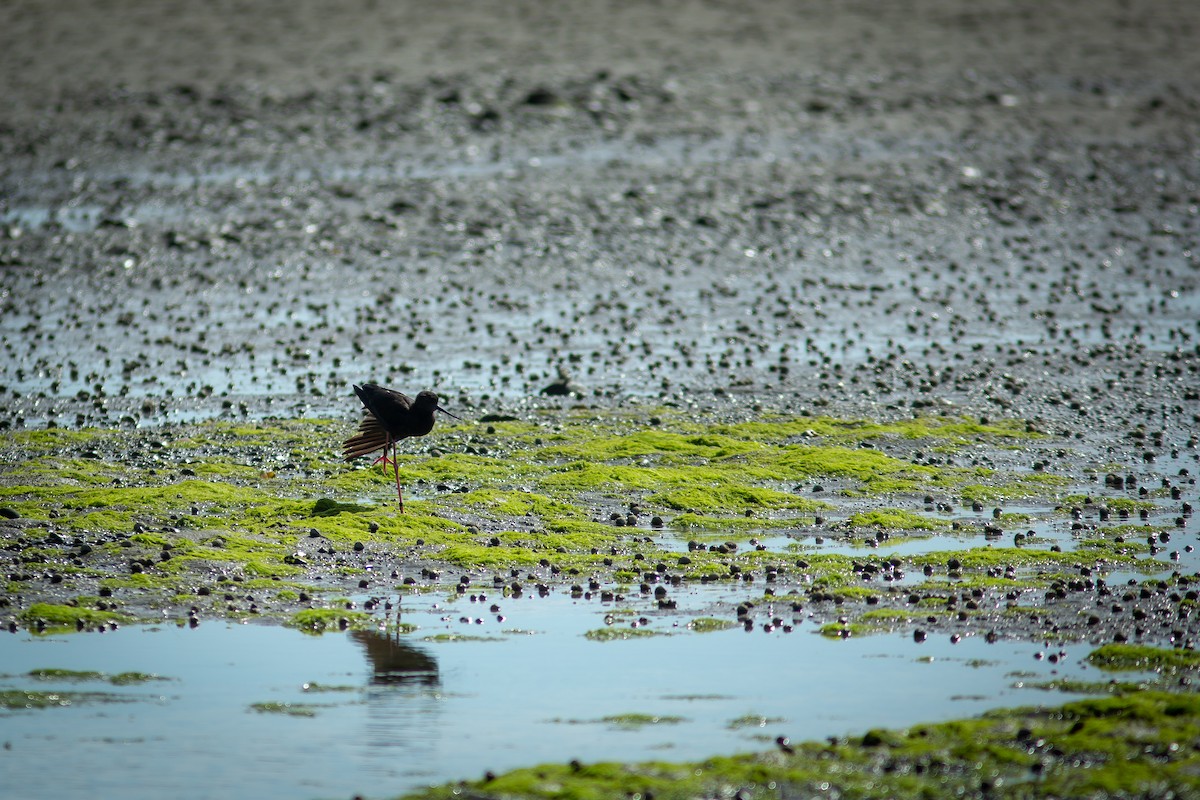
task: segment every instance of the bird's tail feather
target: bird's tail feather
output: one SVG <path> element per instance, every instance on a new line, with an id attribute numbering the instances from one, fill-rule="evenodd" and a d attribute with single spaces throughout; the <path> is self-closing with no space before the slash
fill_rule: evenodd
<path id="1" fill-rule="evenodd" d="M 358 457 L 366 455 L 385 448 L 391 444 L 391 438 L 377 418 L 368 411 L 361 423 L 357 433 L 345 441 L 343 449 L 343 457 L 348 461 Z"/>

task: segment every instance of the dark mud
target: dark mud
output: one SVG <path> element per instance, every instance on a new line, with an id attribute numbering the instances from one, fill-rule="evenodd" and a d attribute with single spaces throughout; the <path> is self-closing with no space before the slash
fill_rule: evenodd
<path id="1" fill-rule="evenodd" d="M 4 72 L 12 78 L 0 143 L 4 214 L 3 421 L 10 426 L 145 424 L 196 417 L 354 413 L 348 384 L 366 377 L 402 386 L 435 386 L 463 407 L 527 404 L 567 371 L 587 402 L 619 402 L 631 396 L 788 409 L 827 405 L 876 417 L 945 405 L 1042 421 L 1074 432 L 1144 429 L 1155 452 L 1196 441 L 1198 204 L 1194 12 L 1171 3 L 1127 13 L 1120 4 L 1007 5 L 967 11 L 950 2 L 878 9 L 868 4 L 763 5 L 750 17 L 735 7 L 480 11 L 358 7 L 329 16 L 305 4 L 231 11 L 81 5 L 45 21 L 35 5 L 8 5 Z"/>

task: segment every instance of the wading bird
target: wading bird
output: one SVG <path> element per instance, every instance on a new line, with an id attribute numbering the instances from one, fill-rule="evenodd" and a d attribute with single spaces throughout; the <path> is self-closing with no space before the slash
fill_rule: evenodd
<path id="1" fill-rule="evenodd" d="M 344 456 L 347 461 L 383 449 L 383 454 L 375 463 L 382 461 L 385 465 L 390 461 L 393 466 L 400 509 L 403 513 L 403 498 L 396 460 L 396 443 L 402 439 L 426 435 L 433 429 L 436 411 L 457 419 L 462 419 L 440 407 L 438 395 L 430 391 L 422 391 L 413 399 L 400 392 L 374 384 L 368 383 L 353 387 L 364 407 L 365 415 L 356 434 L 344 442 Z M 391 459 L 387 456 L 390 447 Z"/>

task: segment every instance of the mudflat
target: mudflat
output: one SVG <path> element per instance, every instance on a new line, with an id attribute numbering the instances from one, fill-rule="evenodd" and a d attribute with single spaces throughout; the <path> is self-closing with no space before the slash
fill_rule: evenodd
<path id="1" fill-rule="evenodd" d="M 0 434 L 4 553 L 13 562 L 3 611 L 11 627 L 90 627 L 166 613 L 184 622 L 249 616 L 323 628 L 372 624 L 392 588 L 412 593 L 478 585 L 499 592 L 619 592 L 653 624 L 697 613 L 714 625 L 815 626 L 835 638 L 878 632 L 1189 650 L 1195 642 L 1195 478 L 1200 469 L 1200 5 L 1174 2 L 691 2 L 609 3 L 17 2 L 0 6 Z M 336 453 L 360 415 L 352 383 L 436 390 L 447 408 L 476 423 L 437 429 L 402 456 L 417 499 L 404 518 L 387 506 L 388 474 L 344 466 Z M 254 598 L 231 584 L 274 580 L 288 589 Z M 352 611 L 323 600 L 372 594 Z"/>

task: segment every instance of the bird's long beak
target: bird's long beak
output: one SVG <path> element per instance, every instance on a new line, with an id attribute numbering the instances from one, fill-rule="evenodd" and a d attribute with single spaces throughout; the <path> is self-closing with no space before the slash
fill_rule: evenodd
<path id="1" fill-rule="evenodd" d="M 437 405 L 436 410 L 441 412 L 453 418 L 462 421 L 464 419 L 450 412 Z"/>

